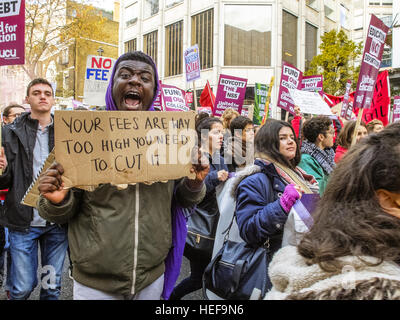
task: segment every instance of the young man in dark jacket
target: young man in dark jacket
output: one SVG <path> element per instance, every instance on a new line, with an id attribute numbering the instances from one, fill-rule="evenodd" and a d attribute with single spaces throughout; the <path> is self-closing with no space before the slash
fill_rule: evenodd
<path id="1" fill-rule="evenodd" d="M 3 127 L 3 146 L 0 156 L 0 168 L 4 170 L 0 178 L 0 189 L 9 189 L 5 202 L 5 210 L 0 217 L 0 223 L 9 229 L 10 251 L 12 259 L 10 277 L 10 299 L 28 299 L 37 284 L 38 252 L 38 246 L 40 242 L 41 261 L 44 272 L 41 278 L 42 285 L 39 299 L 48 300 L 58 299 L 61 289 L 61 277 L 63 264 L 68 243 L 66 229 L 61 226 L 51 223 L 40 217 L 36 209 L 21 204 L 22 199 L 33 180 L 38 174 L 43 163 L 54 146 L 54 130 L 51 109 L 54 104 L 53 90 L 50 83 L 46 79 L 37 78 L 28 85 L 26 101 L 31 105 L 31 113 L 25 113 L 19 117 L 10 125 Z"/>
<path id="2" fill-rule="evenodd" d="M 186 178 L 176 181 L 159 182 L 151 184 L 138 183 L 122 189 L 110 184 L 102 184 L 91 192 L 75 188 L 69 190 L 63 189 L 62 179 L 63 169 L 61 164 L 55 163 L 40 177 L 39 190 L 41 194 L 38 204 L 40 215 L 56 223 L 68 223 L 69 243 L 73 265 L 74 291 L 74 299 L 80 300 L 93 299 L 99 300 L 106 299 L 159 299 L 165 289 L 164 283 L 167 267 L 166 260 L 171 248 L 173 248 L 174 230 L 171 215 L 172 200 L 176 199 L 181 207 L 187 207 L 201 202 L 205 194 L 204 180 L 209 170 L 209 165 L 197 165 L 192 168 L 197 178 L 193 180 Z M 134 111 L 153 111 L 153 104 L 159 90 L 157 71 L 154 63 L 150 57 L 141 52 L 136 51 L 123 54 L 115 63 L 106 96 L 107 110 Z M 168 299 L 168 293 L 163 298 Z"/>

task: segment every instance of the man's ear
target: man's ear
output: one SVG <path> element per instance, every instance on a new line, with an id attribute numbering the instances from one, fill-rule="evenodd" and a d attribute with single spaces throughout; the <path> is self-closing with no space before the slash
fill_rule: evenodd
<path id="1" fill-rule="evenodd" d="M 400 218 L 400 193 L 394 193 L 384 189 L 378 189 L 376 192 L 377 198 L 380 205 L 384 211 L 399 218 Z"/>
<path id="2" fill-rule="evenodd" d="M 324 134 L 320 133 L 319 133 L 317 137 L 317 141 L 319 142 L 323 141 L 325 137 Z"/>

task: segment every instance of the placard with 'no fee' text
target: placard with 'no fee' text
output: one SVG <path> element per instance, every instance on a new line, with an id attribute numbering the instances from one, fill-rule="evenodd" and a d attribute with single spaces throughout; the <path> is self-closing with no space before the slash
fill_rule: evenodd
<path id="1" fill-rule="evenodd" d="M 103 183 L 124 184 L 140 182 L 152 182 L 176 179 L 186 176 L 190 176 L 191 160 L 191 153 L 195 143 L 196 134 L 194 129 L 195 117 L 195 112 L 163 112 L 101 111 L 94 112 L 86 111 L 55 111 L 55 158 L 64 168 L 63 180 L 66 187 L 83 186 L 95 186 Z"/>

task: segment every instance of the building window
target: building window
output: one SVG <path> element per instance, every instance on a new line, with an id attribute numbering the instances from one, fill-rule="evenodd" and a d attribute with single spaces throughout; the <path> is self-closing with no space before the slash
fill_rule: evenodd
<path id="1" fill-rule="evenodd" d="M 227 66 L 271 66 L 271 25 L 272 7 L 269 5 L 225 5 L 224 8 L 224 63 Z"/>
<path id="2" fill-rule="evenodd" d="M 307 71 L 310 67 L 311 62 L 313 58 L 313 57 L 317 55 L 317 41 L 318 28 L 317 28 L 312 25 L 308 23 L 306 23 L 306 29 L 305 27 L 306 35 L 305 33 L 306 38 L 305 49 L 305 71 Z"/>
<path id="3" fill-rule="evenodd" d="M 151 56 L 156 64 L 157 64 L 157 60 L 158 42 L 158 32 L 157 30 L 155 31 L 147 34 L 143 36 L 143 51 L 147 54 Z"/>
<path id="4" fill-rule="evenodd" d="M 169 8 L 175 5 L 183 2 L 183 0 L 165 0 L 165 7 L 168 8 Z"/>
<path id="5" fill-rule="evenodd" d="M 298 39 L 297 32 L 297 22 L 298 18 L 295 16 L 283 10 L 282 25 L 282 60 L 287 62 L 297 67 L 297 43 Z"/>
<path id="6" fill-rule="evenodd" d="M 213 64 L 213 9 L 211 9 L 191 17 L 192 19 L 191 41 L 192 45 L 198 44 L 200 53 L 201 70 L 202 69 L 212 68 Z"/>
<path id="7" fill-rule="evenodd" d="M 319 7 L 318 9 L 318 0 L 306 0 L 306 5 L 318 11 Z"/>
<path id="8" fill-rule="evenodd" d="M 137 43 L 136 38 L 131 40 L 130 40 L 126 42 L 125 43 L 124 48 L 125 46 L 125 53 L 128 52 L 136 51 L 137 49 Z"/>
<path id="9" fill-rule="evenodd" d="M 138 2 L 136 2 L 132 4 L 125 8 L 125 15 L 126 27 L 128 27 L 136 23 L 138 18 Z"/>
<path id="10" fill-rule="evenodd" d="M 144 3 L 144 13 L 143 11 L 144 18 L 147 18 L 152 16 L 158 13 L 159 11 L 159 0 L 145 0 Z"/>
<path id="11" fill-rule="evenodd" d="M 387 15 L 389 16 L 384 16 L 380 17 L 381 21 L 388 27 L 390 28 L 392 24 L 392 19 L 393 21 L 392 15 Z"/>
<path id="12" fill-rule="evenodd" d="M 334 17 L 334 13 L 335 13 L 333 9 L 326 5 L 324 7 L 325 17 L 333 21 L 335 21 Z"/>
<path id="13" fill-rule="evenodd" d="M 341 27 L 345 29 L 349 29 L 348 21 L 349 11 L 345 6 L 341 5 L 340 6 L 340 19 Z"/>
<path id="14" fill-rule="evenodd" d="M 177 75 L 182 73 L 182 63 L 183 55 L 182 48 L 183 44 L 182 38 L 183 20 L 173 24 L 166 27 L 165 42 L 165 77 Z"/>

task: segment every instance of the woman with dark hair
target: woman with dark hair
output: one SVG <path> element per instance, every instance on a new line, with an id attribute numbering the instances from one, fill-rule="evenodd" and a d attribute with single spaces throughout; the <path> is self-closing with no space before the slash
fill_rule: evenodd
<path id="1" fill-rule="evenodd" d="M 348 121 L 344 126 L 339 135 L 337 141 L 338 145 L 336 149 L 335 162 L 338 163 L 351 146 L 351 145 L 356 124 L 356 121 Z M 363 122 L 361 122 L 359 128 L 358 126 L 356 142 L 359 142 L 360 140 L 368 135 L 366 124 Z"/>
<path id="2" fill-rule="evenodd" d="M 315 212 L 313 227 L 302 239 L 298 247 L 288 246 L 281 249 L 270 264 L 269 275 L 274 287 L 265 297 L 268 299 L 400 299 L 400 230 L 400 123 L 394 123 L 379 133 L 367 137 L 354 146 L 338 165 L 331 177 L 325 192 Z"/>
<path id="3" fill-rule="evenodd" d="M 223 126 L 221 120 L 215 117 L 200 116 L 197 116 L 196 127 L 201 151 L 208 157 L 210 168 L 209 172 L 205 179 L 206 190 L 206 194 L 202 202 L 195 207 L 191 215 L 203 215 L 214 216 L 216 219 L 208 219 L 214 221 L 212 226 L 213 234 L 211 238 L 215 238 L 215 233 L 220 215 L 216 195 L 216 187 L 228 179 L 228 169 L 220 152 L 223 141 Z M 179 285 L 175 287 L 170 297 L 170 300 L 179 300 L 184 296 L 202 288 L 202 276 L 206 267 L 211 260 L 212 252 L 212 245 L 208 252 L 194 248 L 186 244 L 184 254 L 189 259 L 191 271 L 190 276 L 183 280 Z M 190 232 L 188 227 L 188 237 Z"/>
<path id="4" fill-rule="evenodd" d="M 281 247 L 284 227 L 289 212 L 296 201 L 301 197 L 302 193 L 309 193 L 318 192 L 318 187 L 314 177 L 307 174 L 297 166 L 300 160 L 300 150 L 295 133 L 291 125 L 284 121 L 269 119 L 259 131 L 255 139 L 255 160 L 254 165 L 248 167 L 239 173 L 236 178 L 236 183 L 233 189 L 236 199 L 236 214 L 240 235 L 245 242 L 253 246 L 264 246 L 269 247 L 271 256 Z"/>

